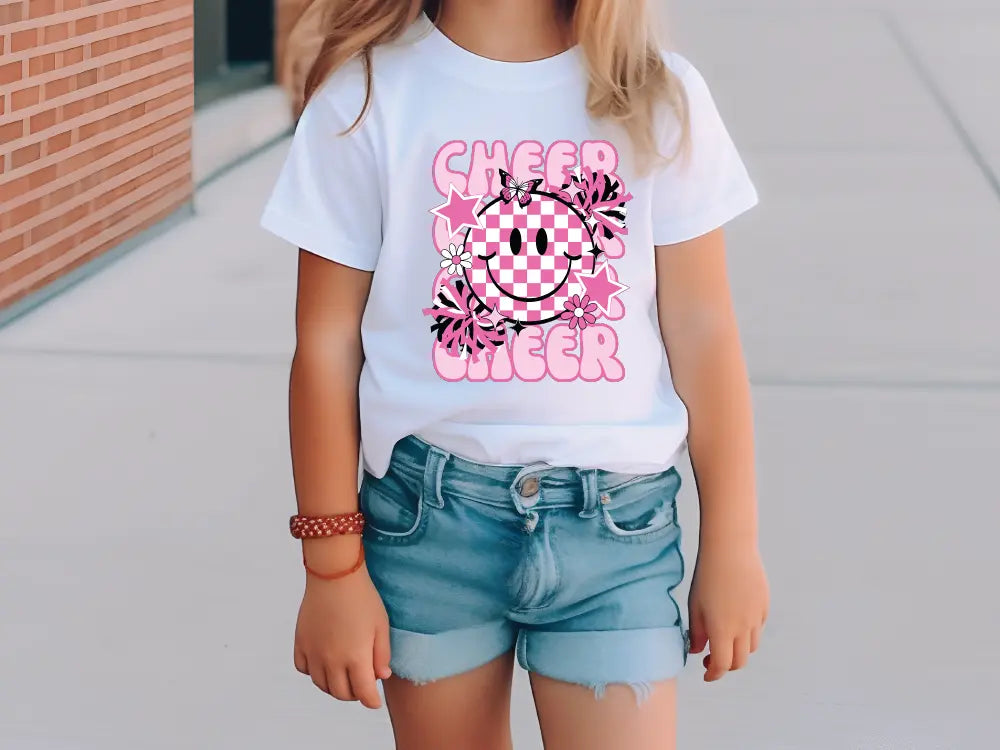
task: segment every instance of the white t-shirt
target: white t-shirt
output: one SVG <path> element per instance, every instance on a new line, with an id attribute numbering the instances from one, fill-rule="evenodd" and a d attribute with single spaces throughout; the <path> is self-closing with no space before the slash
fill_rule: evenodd
<path id="1" fill-rule="evenodd" d="M 357 131 L 342 135 L 360 113 L 365 92 L 363 68 L 357 60 L 338 70 L 313 97 L 299 121 L 287 160 L 264 212 L 261 225 L 294 245 L 333 261 L 375 273 L 361 328 L 365 357 L 360 383 L 362 451 L 366 470 L 383 476 L 395 442 L 412 433 L 455 454 L 488 464 L 547 464 L 639 473 L 669 469 L 686 443 L 687 410 L 674 390 L 657 319 L 654 246 L 689 240 L 710 232 L 756 204 L 758 197 L 701 75 L 681 55 L 666 54 L 667 65 L 681 78 L 689 98 L 693 143 L 689 157 L 643 175 L 636 169 L 628 137 L 619 125 L 590 119 L 585 108 L 587 76 L 578 48 L 537 62 L 507 63 L 480 57 L 455 44 L 423 18 L 403 41 L 375 50 L 373 105 Z M 672 154 L 679 127 L 673 118 L 663 118 L 661 151 Z"/>

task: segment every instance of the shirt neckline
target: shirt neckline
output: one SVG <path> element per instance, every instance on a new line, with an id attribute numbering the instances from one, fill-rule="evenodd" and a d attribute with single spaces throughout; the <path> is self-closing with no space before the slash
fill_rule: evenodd
<path id="1" fill-rule="evenodd" d="M 498 60 L 481 56 L 459 45 L 438 29 L 426 14 L 421 13 L 415 25 L 420 36 L 416 43 L 433 64 L 445 73 L 490 88 L 498 87 L 523 89 L 544 88 L 565 82 L 581 73 L 580 49 L 577 45 L 550 57 L 528 62 L 512 62 Z"/>

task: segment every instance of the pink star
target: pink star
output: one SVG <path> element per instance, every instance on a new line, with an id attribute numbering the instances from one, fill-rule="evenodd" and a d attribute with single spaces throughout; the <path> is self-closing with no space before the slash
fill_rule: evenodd
<path id="1" fill-rule="evenodd" d="M 432 213 L 444 219 L 447 223 L 447 230 L 450 238 L 461 231 L 464 227 L 475 228 L 482 227 L 476 212 L 483 195 L 466 196 L 456 190 L 455 185 L 450 183 L 448 201 L 430 210 Z"/>
<path id="2" fill-rule="evenodd" d="M 577 280 L 584 288 L 585 292 L 605 315 L 610 315 L 610 301 L 629 287 L 609 277 L 609 264 L 603 263 L 599 270 L 592 274 L 585 274 L 578 272 L 574 272 Z"/>
<path id="3" fill-rule="evenodd" d="M 504 316 L 499 311 L 495 305 L 491 312 L 487 315 L 483 316 L 485 320 L 489 321 L 494 329 L 498 328 L 501 323 L 505 320 Z"/>

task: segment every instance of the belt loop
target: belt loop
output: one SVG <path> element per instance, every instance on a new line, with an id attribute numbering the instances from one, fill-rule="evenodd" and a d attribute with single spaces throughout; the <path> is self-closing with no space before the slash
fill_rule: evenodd
<path id="1" fill-rule="evenodd" d="M 579 471 L 581 477 L 583 488 L 583 507 L 578 515 L 582 518 L 591 518 L 597 515 L 598 510 L 597 469 L 583 469 Z"/>
<path id="2" fill-rule="evenodd" d="M 450 454 L 435 446 L 429 445 L 427 453 L 424 470 L 422 500 L 433 507 L 444 508 L 444 503 L 442 492 L 442 476 Z"/>
<path id="3" fill-rule="evenodd" d="M 515 509 L 521 515 L 527 515 L 530 508 L 537 504 L 541 494 L 540 479 L 536 476 L 551 468 L 543 462 L 537 462 L 521 467 L 510 484 L 509 489 L 510 496 Z M 534 475 L 538 486 L 531 495 L 527 496 L 522 495 L 523 487 L 523 482 Z"/>

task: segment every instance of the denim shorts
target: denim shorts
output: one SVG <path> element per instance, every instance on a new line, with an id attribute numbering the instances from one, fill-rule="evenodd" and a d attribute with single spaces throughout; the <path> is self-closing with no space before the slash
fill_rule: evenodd
<path id="1" fill-rule="evenodd" d="M 675 505 L 681 481 L 677 469 L 638 475 L 536 464 L 525 466 L 484 465 L 457 457 L 410 435 L 396 444 L 386 476 L 379 478 L 364 472 L 359 503 L 367 521 L 363 534 L 368 570 L 387 608 L 391 629 L 391 668 L 396 675 L 419 684 L 455 675 L 485 664 L 514 647 L 521 667 L 555 679 L 590 686 L 599 697 L 610 683 L 628 683 L 641 701 L 653 682 L 674 678 L 688 660 L 688 641 L 681 614 L 672 592 L 685 575 Z"/>

